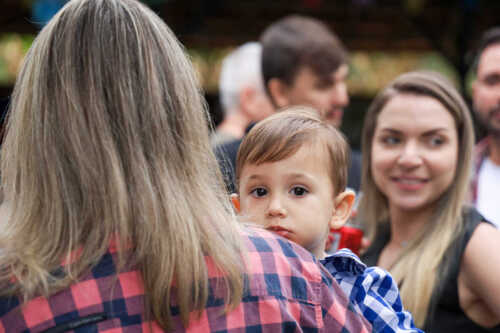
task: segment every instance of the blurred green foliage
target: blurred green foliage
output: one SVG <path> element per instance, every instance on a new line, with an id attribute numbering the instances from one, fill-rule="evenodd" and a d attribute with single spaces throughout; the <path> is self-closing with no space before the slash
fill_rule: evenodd
<path id="1" fill-rule="evenodd" d="M 350 74 L 348 80 L 350 95 L 370 98 L 397 76 L 402 73 L 413 70 L 431 70 L 439 72 L 446 76 L 459 87 L 459 76 L 453 66 L 441 54 L 434 52 L 403 52 L 391 53 L 379 51 L 375 52 L 367 52 L 355 51 L 351 53 Z M 34 39 L 34 35 L 10 34 L 0 35 L 0 85 L 5 86 L 12 85 L 14 81 L 24 56 Z M 232 48 L 200 49 L 188 49 L 188 53 L 194 65 L 204 89 L 210 93 L 217 93 L 220 68 L 222 59 Z"/>
<path id="2" fill-rule="evenodd" d="M 5 86 L 12 85 L 15 80 L 18 71 L 25 55 L 34 40 L 35 36 L 33 35 L 11 33 L 0 35 L 0 85 Z"/>
<path id="3" fill-rule="evenodd" d="M 416 70 L 426 70 L 439 72 L 450 79 L 458 89 L 459 85 L 459 76 L 455 68 L 441 54 L 434 52 L 399 52 L 395 53 L 379 52 L 352 52 L 350 68 L 350 74 L 348 80 L 349 91 L 353 95 L 368 97 L 372 97 L 381 89 L 400 74 L 406 72 Z"/>
<path id="4" fill-rule="evenodd" d="M 455 84 L 457 88 L 460 87 L 459 80 L 459 76 L 456 70 L 450 62 L 440 54 L 436 52 L 384 52 L 380 51 L 372 52 L 355 51 L 351 53 L 350 74 L 348 78 L 348 84 L 350 95 L 370 98 L 397 76 L 402 73 L 414 70 L 429 70 L 439 72 L 447 77 Z M 221 61 L 231 48 L 220 49 L 188 50 L 203 86 L 209 93 L 216 93 L 218 88 L 218 80 Z"/>

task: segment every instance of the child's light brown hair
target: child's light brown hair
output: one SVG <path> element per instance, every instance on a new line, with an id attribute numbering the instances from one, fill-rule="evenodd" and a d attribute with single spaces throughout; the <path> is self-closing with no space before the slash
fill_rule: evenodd
<path id="1" fill-rule="evenodd" d="M 245 137 L 238 150 L 236 166 L 236 183 L 238 187 L 241 173 L 245 165 L 250 164 L 258 165 L 268 162 L 276 162 L 290 157 L 305 145 L 322 148 L 311 150 L 311 158 L 317 158 L 318 162 L 327 161 L 331 181 L 336 195 L 344 191 L 347 184 L 347 172 L 350 159 L 350 149 L 344 136 L 333 126 L 321 120 L 319 112 L 313 108 L 302 106 L 287 107 L 279 112 L 257 123 Z M 328 156 L 313 156 L 323 151 Z"/>

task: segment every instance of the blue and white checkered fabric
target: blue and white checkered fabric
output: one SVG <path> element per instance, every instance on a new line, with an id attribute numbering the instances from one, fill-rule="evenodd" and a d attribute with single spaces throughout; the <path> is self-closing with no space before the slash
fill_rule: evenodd
<path id="1" fill-rule="evenodd" d="M 348 296 L 352 304 L 373 326 L 373 332 L 382 332 L 386 333 L 401 332 L 423 332 L 415 327 L 410 313 L 404 310 L 397 285 L 390 274 L 386 271 L 378 267 L 366 267 L 356 255 L 347 249 L 342 249 L 320 261 L 337 281 L 342 289 Z"/>

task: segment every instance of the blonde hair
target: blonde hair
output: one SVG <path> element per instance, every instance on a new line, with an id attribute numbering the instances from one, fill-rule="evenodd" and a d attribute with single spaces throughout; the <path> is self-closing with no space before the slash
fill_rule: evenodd
<path id="1" fill-rule="evenodd" d="M 171 318 L 170 308 L 174 294 L 183 322 L 187 324 L 190 312 L 204 308 L 209 290 L 205 256 L 209 256 L 226 277 L 226 291 L 230 308 L 240 302 L 243 288 L 242 252 L 238 227 L 223 186 L 221 174 L 209 146 L 206 108 L 192 68 L 176 38 L 160 18 L 145 6 L 134 0 L 73 0 L 68 3 L 39 34 L 28 53 L 16 83 L 9 111 L 8 126 L 1 157 L 2 190 L 12 207 L 10 219 L 2 225 L 0 268 L 0 286 L 0 295 L 19 295 L 27 300 L 39 295 L 48 296 L 68 286 L 97 264 L 106 252 L 111 241 L 116 239 L 120 257 L 118 270 L 135 266 L 141 272 L 145 289 L 145 312 L 166 329 Z M 68 262 L 63 268 L 65 274 L 53 275 L 63 261 Z"/>
<path id="2" fill-rule="evenodd" d="M 263 163 L 280 161 L 289 157 L 294 154 L 303 146 L 307 144 L 311 145 L 318 144 L 328 156 L 323 161 L 327 162 L 333 187 L 336 194 L 344 192 L 347 182 L 347 170 L 349 162 L 349 147 L 343 135 L 333 126 L 321 120 L 318 111 L 312 108 L 303 106 L 287 107 L 275 114 L 257 123 L 245 137 L 238 150 L 236 168 L 236 183 L 239 184 L 241 172 L 245 165 L 250 164 L 258 165 Z"/>
<path id="3" fill-rule="evenodd" d="M 365 117 L 362 138 L 363 157 L 362 166 L 362 189 L 363 194 L 359 208 L 359 217 L 366 225 L 369 237 L 373 241 L 377 236 L 378 225 L 388 222 L 389 216 L 387 199 L 375 184 L 371 172 L 372 144 L 378 116 L 390 99 L 399 94 L 413 94 L 432 98 L 440 102 L 450 113 L 454 119 L 459 140 L 458 147 L 458 163 L 452 184 L 441 196 L 438 200 L 438 205 L 431 222 L 426 225 L 404 250 L 391 268 L 391 272 L 401 286 L 400 291 L 405 306 L 414 316 L 415 323 L 419 326 L 423 326 L 428 315 L 432 293 L 436 289 L 440 265 L 455 236 L 462 227 L 462 210 L 466 195 L 474 140 L 473 124 L 466 104 L 455 88 L 445 79 L 439 75 L 429 72 L 411 72 L 402 75 L 395 79 L 392 83 L 376 96 Z"/>

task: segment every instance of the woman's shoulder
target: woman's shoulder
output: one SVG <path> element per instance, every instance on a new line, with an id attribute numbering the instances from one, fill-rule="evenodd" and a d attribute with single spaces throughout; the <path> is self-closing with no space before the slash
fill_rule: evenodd
<path id="1" fill-rule="evenodd" d="M 317 265 L 317 261 L 313 255 L 302 247 L 296 244 L 259 226 L 248 224 L 241 228 L 241 235 L 246 246 L 248 252 L 273 253 L 290 257 L 299 258 L 307 262 L 311 262 Z"/>
<path id="2" fill-rule="evenodd" d="M 464 220 L 464 224 L 466 229 L 468 230 L 472 230 L 472 231 L 478 226 L 482 224 L 485 224 L 490 225 L 494 227 L 494 224 L 493 224 L 489 221 L 474 207 L 469 205 L 465 205 L 463 208 L 462 212 L 462 216 Z"/>
<path id="3" fill-rule="evenodd" d="M 241 233 L 246 251 L 245 257 L 247 274 L 256 277 L 257 281 L 261 277 L 269 279 L 273 275 L 275 280 L 285 276 L 287 280 L 297 281 L 301 280 L 304 286 L 316 286 L 324 282 L 325 277 L 325 273 L 314 256 L 300 246 L 286 239 L 272 233 L 262 228 L 250 226 L 245 226 L 241 231 Z"/>
<path id="4" fill-rule="evenodd" d="M 358 314 L 352 311 L 347 296 L 335 279 L 328 272 L 326 268 L 320 264 L 316 258 L 303 248 L 296 244 L 261 228 L 246 227 L 241 230 L 246 246 L 246 266 L 248 277 L 245 297 L 250 297 L 249 300 L 262 299 L 264 303 L 277 296 L 281 302 L 290 302 L 314 307 L 314 314 L 319 308 L 324 313 L 326 322 L 330 322 L 331 318 L 338 318 L 339 314 L 350 322 L 364 321 L 362 317 L 358 319 Z M 304 309 L 300 311 L 310 311 Z"/>
<path id="5" fill-rule="evenodd" d="M 500 318 L 500 285 L 497 278 L 500 273 L 500 231 L 494 226 L 489 223 L 480 222 L 474 229 L 463 255 L 461 264 L 459 280 L 459 285 L 462 285 L 460 299 L 465 307 L 464 311 L 470 317 L 475 319 L 483 324 L 491 325 L 494 324 L 498 326 L 500 324 L 496 318 Z"/>
<path id="6" fill-rule="evenodd" d="M 500 253 L 500 231 L 494 225 L 487 221 L 482 219 L 473 223 L 475 224 L 470 223 L 473 227 L 470 231 L 469 239 L 466 245 L 464 256 L 470 258 L 474 258 L 474 261 L 479 259 L 478 256 L 484 257 L 485 255 Z"/>
<path id="7" fill-rule="evenodd" d="M 468 205 L 463 208 L 462 219 L 463 217 L 463 227 L 460 232 L 457 236 L 457 247 L 459 244 L 462 249 L 462 255 L 464 254 L 463 252 L 469 247 L 470 243 L 473 238 L 484 237 L 479 235 L 481 235 L 489 230 L 495 234 L 496 226 L 490 222 L 479 213 L 474 207 Z"/>

